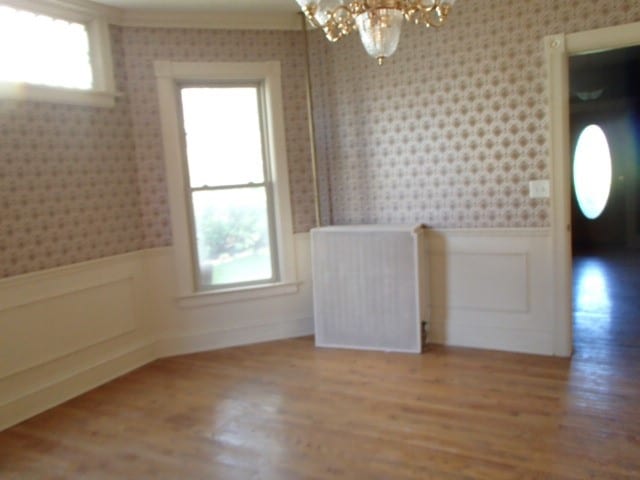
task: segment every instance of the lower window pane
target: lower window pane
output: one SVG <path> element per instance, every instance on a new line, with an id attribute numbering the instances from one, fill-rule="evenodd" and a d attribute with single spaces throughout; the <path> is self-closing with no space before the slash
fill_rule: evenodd
<path id="1" fill-rule="evenodd" d="M 210 191 L 193 192 L 193 205 L 197 244 L 197 254 L 201 288 L 274 280 L 272 265 L 266 192 L 264 187 L 257 187 Z"/>

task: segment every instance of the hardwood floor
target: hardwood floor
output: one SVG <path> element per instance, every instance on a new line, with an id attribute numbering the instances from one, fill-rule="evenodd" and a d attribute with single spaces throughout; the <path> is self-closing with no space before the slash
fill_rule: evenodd
<path id="1" fill-rule="evenodd" d="M 602 250 L 594 252 L 578 254 L 574 258 L 574 342 L 576 349 L 587 350 L 597 344 L 602 348 L 608 346 L 617 347 L 640 348 L 640 250 Z"/>
<path id="2" fill-rule="evenodd" d="M 640 478 L 640 256 L 615 255 L 576 257 L 575 270 L 575 354 L 572 360 L 432 346 L 424 356 L 316 349 L 309 337 L 159 360 L 0 434 L 0 480 L 9 479 L 304 479 L 308 478 L 403 479 L 613 479 Z"/>
<path id="3" fill-rule="evenodd" d="M 424 356 L 315 349 L 310 337 L 164 359 L 153 363 L 0 434 L 0 479 L 61 478 L 300 479 L 304 478 L 427 479 L 640 478 L 640 352 L 634 348 L 625 348 L 624 354 L 610 356 L 611 345 L 578 352 L 573 360 L 432 346 Z"/>

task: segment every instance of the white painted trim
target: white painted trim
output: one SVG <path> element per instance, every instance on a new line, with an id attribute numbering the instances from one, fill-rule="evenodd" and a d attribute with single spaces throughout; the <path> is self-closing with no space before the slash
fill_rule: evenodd
<path id="1" fill-rule="evenodd" d="M 640 22 L 633 23 L 568 34 L 565 39 L 567 55 L 576 55 L 629 47 L 638 45 L 640 42 Z"/>
<path id="2" fill-rule="evenodd" d="M 212 305 L 241 302 L 250 300 L 297 293 L 299 289 L 299 282 L 281 283 L 254 286 L 229 290 L 206 291 L 184 296 L 178 297 L 178 305 L 187 308 L 198 308 Z"/>
<path id="3" fill-rule="evenodd" d="M 109 21 L 116 21 L 120 18 L 122 14 L 120 9 L 92 2 L 88 0 L 0 0 L 0 4 L 4 4 L 19 9 L 33 11 L 45 15 L 62 18 L 76 22 L 86 22 L 96 18 L 103 18 Z"/>
<path id="4" fill-rule="evenodd" d="M 489 237 L 546 237 L 552 233 L 550 228 L 530 228 L 480 228 L 476 229 L 462 228 L 451 228 L 435 229 L 427 228 L 427 234 L 430 232 L 441 233 L 448 237 L 478 237 L 482 238 Z"/>
<path id="5" fill-rule="evenodd" d="M 0 344 L 7 348 L 0 348 L 0 382 L 8 377 L 75 354 L 116 339 L 135 334 L 143 325 L 142 304 L 138 292 L 142 282 L 143 271 L 141 262 L 136 254 L 127 254 L 105 259 L 4 279 L 0 283 Z M 13 336 L 31 344 L 16 349 L 7 339 Z M 59 328 L 64 325 L 71 325 L 75 328 L 60 338 Z M 111 306 L 117 314 L 117 319 L 101 313 Z M 87 321 L 99 322 L 87 329 Z M 108 294 L 109 300 L 103 301 Z M 117 296 L 110 296 L 119 291 Z"/>
<path id="6" fill-rule="evenodd" d="M 415 234 L 420 233 L 424 233 L 423 231 L 426 227 L 423 225 L 408 224 L 406 225 L 400 224 L 380 225 L 370 224 L 368 225 L 340 225 L 317 227 L 311 230 L 313 231 L 324 232 L 353 233 L 362 233 L 367 234 L 385 232 L 401 232 L 405 233 L 410 232 Z"/>
<path id="7" fill-rule="evenodd" d="M 156 75 L 162 127 L 165 164 L 167 174 L 176 270 L 178 277 L 178 296 L 183 298 L 196 295 L 195 276 L 193 261 L 194 255 L 190 232 L 191 221 L 188 215 L 187 196 L 185 189 L 187 173 L 183 167 L 186 163 L 182 146 L 181 127 L 179 123 L 178 84 L 182 81 L 223 81 L 227 80 L 242 81 L 260 81 L 265 83 L 265 101 L 269 140 L 268 144 L 273 198 L 275 229 L 280 278 L 277 284 L 284 287 L 296 283 L 295 246 L 291 210 L 282 93 L 280 63 L 275 61 L 265 62 L 184 62 L 156 61 L 154 67 Z M 252 298 L 252 293 L 257 293 L 260 289 L 238 290 L 236 297 Z M 229 290 L 218 293 L 228 298 Z M 218 295 L 214 290 L 208 295 Z"/>
<path id="8" fill-rule="evenodd" d="M 161 248 L 127 253 L 114 256 L 77 263 L 24 274 L 0 279 L 0 304 L 7 299 L 1 296 L 15 289 L 26 289 L 33 292 L 28 301 L 37 301 L 43 298 L 47 298 L 47 294 L 42 294 L 38 285 L 45 281 L 54 284 L 62 282 L 68 282 L 72 277 L 94 271 L 100 270 L 101 276 L 105 270 L 119 269 L 123 266 L 135 261 L 140 254 L 148 255 L 157 251 L 161 252 L 168 249 Z M 75 286 L 61 287 L 62 291 L 66 289 L 75 290 L 87 285 L 87 279 L 81 278 Z M 99 284 L 105 282 L 102 277 L 96 282 L 89 282 Z M 120 276 L 115 275 L 111 279 L 117 280 Z"/>
<path id="9" fill-rule="evenodd" d="M 101 361 L 63 379 L 38 388 L 10 402 L 0 405 L 0 431 L 12 426 L 108 382 L 148 363 L 157 358 L 152 345 L 142 345 L 131 350 Z"/>
<path id="10" fill-rule="evenodd" d="M 101 338 L 79 337 L 65 349 L 51 349 L 54 354 L 47 358 L 34 349 L 0 349 L 0 365 L 9 366 L 2 361 L 11 361 L 17 368 L 5 369 L 0 378 L 0 430 L 4 429 L 113 379 L 160 357 L 313 334 L 308 260 L 309 234 L 295 235 L 301 282 L 288 288 L 295 288 L 297 293 L 279 296 L 270 295 L 247 302 L 230 303 L 186 309 L 177 308 L 172 294 L 175 274 L 172 268 L 173 247 L 164 247 L 134 252 L 7 278 L 0 280 L 0 343 L 11 341 L 12 332 L 35 334 L 46 348 L 47 332 L 74 337 L 74 332 L 50 331 L 52 325 L 62 325 L 57 321 L 68 314 L 78 319 L 90 318 L 89 313 L 96 297 L 102 305 L 114 304 L 124 298 L 131 299 L 131 321 L 118 330 L 106 330 Z M 25 319 L 30 324 L 14 330 L 16 318 Z M 109 314 L 100 316 L 100 326 L 104 326 L 110 319 Z M 110 288 L 113 284 L 119 285 L 115 291 Z M 35 310 L 25 313 L 22 308 Z"/>
<path id="11" fill-rule="evenodd" d="M 570 192 L 569 155 L 569 78 L 565 36 L 560 34 L 545 38 L 545 50 L 548 62 L 548 89 L 551 107 L 550 118 L 550 126 L 551 179 L 553 193 L 551 197 L 551 215 L 554 270 L 553 282 L 554 308 L 554 354 L 562 356 L 570 356 L 573 350 L 572 339 L 572 308 L 571 279 L 572 275 L 571 252 L 570 200 L 567 192 Z"/>
<path id="12" fill-rule="evenodd" d="M 159 357 L 163 357 L 207 351 L 236 346 L 263 342 L 286 338 L 291 338 L 312 335 L 314 331 L 313 318 L 306 317 L 300 319 L 237 327 L 186 335 L 161 338 L 156 341 L 155 347 Z"/>
<path id="13" fill-rule="evenodd" d="M 569 80 L 568 59 L 569 55 L 576 55 L 617 48 L 623 48 L 640 44 L 640 22 L 575 33 L 547 36 L 544 40 L 547 71 L 548 90 L 550 101 L 550 159 L 552 182 L 551 215 L 554 263 L 554 354 L 568 357 L 572 351 L 572 289 L 571 250 L 570 181 Z"/>
<path id="14" fill-rule="evenodd" d="M 70 20 L 86 22 L 92 18 L 100 17 L 112 24 L 127 27 L 172 28 L 182 28 L 228 30 L 268 30 L 297 31 L 301 30 L 300 13 L 277 13 L 260 11 L 251 13 L 227 12 L 212 12 L 162 11 L 130 9 L 107 6 L 87 0 L 1 0 L 0 2 L 18 8 L 36 10 L 44 14 L 56 16 L 63 16 Z"/>
<path id="15" fill-rule="evenodd" d="M 297 14 L 251 13 L 246 14 L 223 12 L 218 13 L 204 12 L 160 12 L 136 10 L 123 10 L 118 24 L 129 27 L 176 28 L 186 28 L 234 30 L 300 30 L 300 20 Z"/>
<path id="16" fill-rule="evenodd" d="M 81 295 L 111 280 L 134 278 L 129 282 L 136 319 L 136 330 L 94 345 L 79 345 L 80 349 L 56 358 L 44 364 L 34 364 L 34 358 L 21 359 L 22 365 L 30 367 L 0 378 L 0 430 L 54 406 L 160 357 L 313 334 L 309 253 L 310 237 L 307 233 L 295 235 L 300 282 L 297 294 L 261 298 L 251 301 L 180 309 L 176 306 L 174 296 L 173 247 L 149 249 L 0 280 L 0 304 L 6 306 L 55 301 L 67 295 Z M 426 249 L 432 262 L 435 258 L 443 268 L 442 275 L 430 276 L 433 340 L 445 344 L 553 354 L 553 327 L 550 296 L 554 287 L 549 273 L 552 269 L 550 233 L 548 229 L 488 229 L 476 230 L 432 230 L 427 231 Z M 506 312 L 498 302 L 513 289 L 529 291 L 527 299 L 519 293 L 520 303 L 525 301 L 528 307 Z M 519 265 L 496 266 L 492 259 L 496 255 L 515 254 L 528 257 L 525 268 Z M 499 294 L 493 301 L 495 309 L 478 308 L 487 303 L 474 289 L 477 284 L 484 288 L 486 283 L 490 292 Z M 0 331 L 0 339 L 11 334 L 12 311 L 4 308 L 7 330 Z M 465 259 L 456 261 L 455 256 L 474 254 L 480 261 L 472 265 Z M 34 328 L 48 324 L 34 318 Z M 501 274 L 517 271 L 515 280 Z M 467 273 L 472 273 L 472 283 L 467 282 Z M 81 316 L 90 304 L 77 311 Z"/>
<path id="17" fill-rule="evenodd" d="M 428 258 L 428 269 L 430 304 L 430 338 L 432 342 L 450 345 L 525 352 L 549 355 L 554 354 L 554 337 L 553 310 L 552 247 L 549 229 L 518 228 L 514 229 L 481 229 L 474 235 L 472 230 L 428 229 L 425 248 Z"/>
<path id="18" fill-rule="evenodd" d="M 105 108 L 110 108 L 114 106 L 116 97 L 122 95 L 116 92 L 108 20 L 114 18 L 115 10 L 107 7 L 101 8 L 97 5 L 90 2 L 84 2 L 65 0 L 1 0 L 0 4 L 5 4 L 20 10 L 25 10 L 76 23 L 82 23 L 86 26 L 90 49 L 90 56 L 93 81 L 93 87 L 86 90 L 44 85 L 38 85 L 21 82 L 0 82 L 0 99 L 10 99 L 20 101 L 33 101 Z"/>
<path id="19" fill-rule="evenodd" d="M 92 93 L 103 92 L 108 95 L 112 103 L 108 106 L 113 106 L 114 96 L 117 96 L 116 92 L 115 77 L 113 65 L 113 60 L 109 27 L 106 21 L 100 17 L 96 17 L 87 23 L 87 30 L 90 41 L 90 53 L 94 82 Z"/>
<path id="20" fill-rule="evenodd" d="M 511 246 L 509 251 L 492 252 L 486 249 L 482 249 L 481 253 L 469 246 L 463 249 L 458 248 L 445 251 L 438 249 L 430 249 L 429 253 L 432 259 L 435 257 L 446 257 L 445 261 L 455 256 L 461 258 L 468 257 L 472 259 L 480 254 L 492 257 L 496 259 L 509 260 L 518 259 L 525 265 L 525 271 L 530 271 L 530 250 L 521 246 Z M 449 305 L 451 311 L 459 310 L 479 312 L 487 312 L 517 314 L 524 314 L 531 311 L 531 287 L 529 278 L 525 277 L 520 280 L 527 294 L 523 301 L 520 305 L 508 306 L 481 306 L 477 304 L 471 304 L 465 303 L 465 299 L 461 299 L 459 305 Z M 504 248 L 504 242 L 500 242 L 502 248 Z"/>
<path id="21" fill-rule="evenodd" d="M 110 108 L 114 106 L 115 100 L 121 94 L 114 92 L 87 90 L 71 89 L 11 82 L 0 82 L 0 99 L 9 99 L 19 101 L 34 101 L 82 106 L 86 106 L 106 108 Z"/>
<path id="22" fill-rule="evenodd" d="M 99 287 L 134 278 L 137 272 L 133 271 L 131 265 L 115 263 L 100 269 L 100 276 L 95 275 L 95 269 L 88 269 L 84 272 L 77 271 L 71 275 L 58 274 L 56 279 L 43 277 L 35 278 L 29 282 L 11 282 L 0 284 L 0 312 L 16 308 L 33 303 L 47 300 L 76 292 Z"/>
<path id="23" fill-rule="evenodd" d="M 160 114 L 164 155 L 167 181 L 171 223 L 173 235 L 173 252 L 175 260 L 177 277 L 178 295 L 188 295 L 195 292 L 194 275 L 192 269 L 193 254 L 192 247 L 188 232 L 190 232 L 187 203 L 184 188 L 186 181 L 186 176 L 181 164 L 183 153 L 179 136 L 180 127 L 178 114 L 179 110 L 175 84 L 170 77 L 157 77 L 158 96 L 160 103 Z M 158 72 L 159 63 L 156 63 L 156 72 Z"/>

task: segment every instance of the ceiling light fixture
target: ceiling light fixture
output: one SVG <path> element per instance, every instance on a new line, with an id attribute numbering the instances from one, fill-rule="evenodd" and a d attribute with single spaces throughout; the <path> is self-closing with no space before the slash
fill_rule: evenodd
<path id="1" fill-rule="evenodd" d="M 399 43 L 403 18 L 410 22 L 428 27 L 439 27 L 443 25 L 455 0 L 296 0 L 310 23 L 314 26 L 323 30 L 328 40 L 334 42 L 349 34 L 355 30 L 359 31 L 361 40 L 368 54 L 377 59 L 379 64 L 394 53 Z"/>

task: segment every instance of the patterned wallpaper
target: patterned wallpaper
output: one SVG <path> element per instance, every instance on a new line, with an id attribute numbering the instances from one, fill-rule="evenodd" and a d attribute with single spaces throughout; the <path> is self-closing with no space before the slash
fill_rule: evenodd
<path id="1" fill-rule="evenodd" d="M 549 201 L 528 199 L 528 181 L 550 177 L 547 106 L 543 37 L 548 34 L 579 31 L 640 20 L 640 3 L 636 0 L 465 0 L 457 3 L 446 26 L 436 31 L 405 24 L 398 51 L 382 68 L 366 55 L 356 34 L 335 44 L 313 42 L 314 56 L 321 65 L 316 73 L 317 105 L 318 139 L 325 144 L 319 149 L 323 192 L 323 218 L 327 221 L 331 212 L 334 224 L 422 222 L 440 228 L 515 227 L 544 227 L 549 225 Z"/>
<path id="2" fill-rule="evenodd" d="M 331 45 L 316 32 L 311 35 L 311 45 L 323 218 L 338 223 L 424 222 L 437 227 L 536 227 L 549 225 L 549 205 L 547 200 L 530 200 L 527 195 L 528 180 L 549 177 L 546 96 L 542 36 L 553 33 L 570 32 L 640 20 L 640 2 L 627 0 L 467 0 L 458 2 L 447 27 L 434 32 L 406 24 L 398 53 L 382 68 L 366 56 L 356 35 Z M 300 32 L 247 32 L 113 27 L 112 34 L 118 88 L 125 93 L 113 110 L 39 103 L 0 101 L 0 278 L 171 243 L 161 134 L 152 62 L 156 59 L 183 61 L 282 61 L 286 131 L 295 231 L 303 232 L 313 225 L 313 204 L 306 116 L 303 43 Z"/>
<path id="3" fill-rule="evenodd" d="M 0 101 L 0 277 L 4 277 L 132 251 L 140 248 L 142 237 L 138 199 L 136 166 L 134 161 L 128 98 L 118 98 L 116 107 L 111 109 L 57 105 L 48 103 Z M 111 30 L 118 89 L 124 90 L 126 82 L 123 65 L 122 35 L 118 28 Z"/>
<path id="4" fill-rule="evenodd" d="M 153 65 L 153 60 L 192 61 L 258 61 L 281 60 L 285 123 L 294 227 L 296 232 L 306 231 L 314 224 L 314 212 L 309 152 L 309 142 L 306 112 L 306 94 L 304 76 L 304 51 L 300 32 L 263 31 L 216 31 L 208 30 L 131 28 L 124 31 L 126 73 L 129 80 L 127 94 L 130 99 L 135 143 L 135 156 L 139 171 L 139 184 L 145 248 L 171 244 L 171 238 L 160 121 Z"/>
<path id="5" fill-rule="evenodd" d="M 171 235 L 161 133 L 153 64 L 155 58 L 182 61 L 251 61 L 280 60 L 282 64 L 286 134 L 295 231 L 308 231 L 314 220 L 304 77 L 304 53 L 300 32 L 256 32 L 167 29 L 136 29 L 111 27 L 117 89 L 124 93 L 114 109 L 66 106 L 45 103 L 0 101 L 0 278 L 147 248 L 171 245 Z"/>

